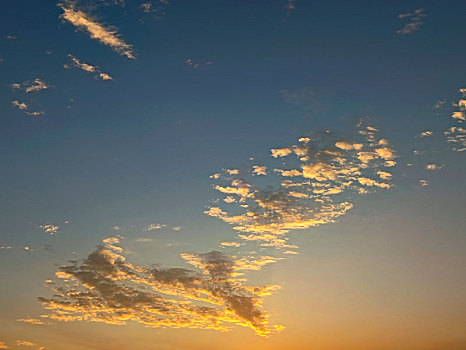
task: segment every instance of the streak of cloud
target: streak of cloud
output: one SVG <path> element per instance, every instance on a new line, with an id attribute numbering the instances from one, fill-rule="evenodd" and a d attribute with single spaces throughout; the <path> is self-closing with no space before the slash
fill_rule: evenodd
<path id="1" fill-rule="evenodd" d="M 69 57 L 71 61 L 71 65 L 67 64 L 64 65 L 64 68 L 69 69 L 73 66 L 80 69 L 90 73 L 96 73 L 95 77 L 98 79 L 105 80 L 114 80 L 111 76 L 104 72 L 100 71 L 98 67 L 82 62 L 77 58 L 69 53 L 68 57 Z"/>
<path id="2" fill-rule="evenodd" d="M 74 25 L 78 30 L 87 31 L 91 38 L 96 40 L 103 44 L 112 48 L 116 52 L 121 55 L 131 59 L 135 59 L 135 56 L 132 45 L 127 44 L 121 37 L 116 27 L 111 26 L 107 26 L 91 16 L 85 9 L 78 9 L 76 1 L 69 0 L 65 0 L 58 4 L 64 12 L 60 17 Z"/>

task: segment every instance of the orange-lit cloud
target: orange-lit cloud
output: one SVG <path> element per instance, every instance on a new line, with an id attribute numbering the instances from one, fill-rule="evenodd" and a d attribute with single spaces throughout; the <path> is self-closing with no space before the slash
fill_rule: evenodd
<path id="1" fill-rule="evenodd" d="M 255 167 L 250 173 L 233 174 L 225 170 L 210 177 L 217 181 L 213 188 L 226 196 L 223 200 L 226 206 L 212 205 L 204 213 L 232 225 L 235 230 L 240 231 L 239 238 L 249 241 L 256 241 L 265 246 L 273 246 L 279 248 L 290 248 L 285 234 L 291 230 L 308 228 L 335 221 L 340 216 L 348 212 L 353 206 L 348 197 L 352 193 L 363 194 L 379 189 L 391 189 L 390 181 L 392 174 L 384 169 L 395 165 L 396 153 L 387 140 L 377 136 L 378 129 L 359 123 L 357 133 L 345 136 L 328 132 L 316 133 L 300 138 L 297 145 L 271 149 L 271 157 L 280 159 L 280 166 L 274 168 L 274 172 L 265 175 L 271 185 L 260 187 L 254 184 Z"/>
<path id="2" fill-rule="evenodd" d="M 85 259 L 59 268 L 55 275 L 62 281 L 60 286 L 51 284 L 55 294 L 50 298 L 38 298 L 51 313 L 44 316 L 53 320 L 68 321 L 87 321 L 121 325 L 131 321 L 141 323 L 149 327 L 179 327 L 227 330 L 234 324 L 252 328 L 257 334 L 265 336 L 275 328 L 268 325 L 268 316 L 262 309 L 262 299 L 278 288 L 277 286 L 254 287 L 245 285 L 245 278 L 239 279 L 240 271 L 258 269 L 265 264 L 273 262 L 278 259 L 271 257 L 237 259 L 217 251 L 201 254 L 190 253 L 182 254 L 182 258 L 196 269 L 180 268 L 148 268 L 130 264 L 122 254 L 120 247 L 116 247 L 118 239 L 114 237 L 108 239 Z"/>
<path id="3" fill-rule="evenodd" d="M 73 66 L 90 73 L 96 73 L 96 77 L 97 79 L 106 80 L 114 80 L 111 76 L 106 73 L 101 72 L 98 68 L 98 67 L 82 62 L 77 58 L 70 54 L 67 56 L 70 57 L 71 62 L 71 67 L 69 64 L 65 64 L 64 67 L 68 69 L 72 67 Z"/>
<path id="4" fill-rule="evenodd" d="M 109 46 L 116 52 L 131 59 L 135 59 L 133 48 L 122 39 L 116 28 L 107 26 L 97 20 L 84 10 L 78 9 L 77 2 L 70 0 L 64 0 L 59 5 L 62 9 L 64 11 L 61 17 L 75 26 L 79 30 L 87 31 L 92 39 L 94 39 L 105 45 Z"/>

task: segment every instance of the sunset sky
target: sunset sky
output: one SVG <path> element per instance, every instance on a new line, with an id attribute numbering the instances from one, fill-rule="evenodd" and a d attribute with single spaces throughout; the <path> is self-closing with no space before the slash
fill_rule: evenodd
<path id="1" fill-rule="evenodd" d="M 466 220 L 466 1 L 155 0 L 1 0 L 0 9 L 0 349 L 75 350 L 81 349 L 228 350 L 460 350 L 466 348 Z"/>

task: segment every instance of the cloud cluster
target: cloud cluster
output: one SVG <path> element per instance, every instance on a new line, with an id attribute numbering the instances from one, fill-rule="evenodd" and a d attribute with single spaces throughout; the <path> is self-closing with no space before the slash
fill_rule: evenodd
<path id="1" fill-rule="evenodd" d="M 451 118 L 455 121 L 456 125 L 452 126 L 444 132 L 447 142 L 453 144 L 453 150 L 460 152 L 466 150 L 466 129 L 461 126 L 466 119 L 466 88 L 460 88 L 459 92 L 461 96 L 457 103 L 453 105 L 458 109 L 452 113 Z"/>
<path id="2" fill-rule="evenodd" d="M 70 0 L 65 0 L 58 4 L 63 10 L 62 18 L 70 23 L 80 30 L 88 32 L 91 38 L 96 40 L 105 45 L 109 46 L 116 52 L 121 55 L 131 59 L 135 59 L 133 47 L 124 41 L 116 28 L 112 26 L 107 26 L 91 16 L 85 9 L 79 9 L 76 1 Z"/>
<path id="3" fill-rule="evenodd" d="M 96 73 L 95 77 L 96 79 L 105 80 L 113 80 L 113 78 L 109 75 L 99 70 L 98 67 L 82 62 L 77 58 L 70 54 L 67 56 L 71 59 L 71 64 L 64 64 L 64 68 L 69 69 L 71 69 L 71 67 L 75 67 L 90 73 Z"/>
<path id="4" fill-rule="evenodd" d="M 213 64 L 213 61 L 209 60 L 204 63 L 198 63 L 194 62 L 191 58 L 189 58 L 185 60 L 185 63 L 190 67 L 198 71 L 204 70 L 208 68 L 209 66 Z"/>
<path id="5" fill-rule="evenodd" d="M 404 35 L 411 34 L 419 30 L 423 23 L 423 17 L 428 16 L 424 13 L 424 9 L 418 9 L 411 13 L 403 13 L 397 16 L 401 20 L 407 20 L 407 21 L 401 29 L 397 30 L 397 34 Z"/>
<path id="6" fill-rule="evenodd" d="M 50 88 L 50 85 L 49 85 L 44 81 L 39 78 L 37 78 L 33 80 L 35 81 L 26 81 L 22 83 L 14 83 L 10 84 L 10 85 L 13 90 L 17 89 L 21 89 L 25 91 L 26 91 L 26 93 L 32 92 L 36 92 Z"/>
<path id="7" fill-rule="evenodd" d="M 281 330 L 281 325 L 269 326 L 268 316 L 262 309 L 262 299 L 278 288 L 277 286 L 252 287 L 245 284 L 246 278 L 238 278 L 247 270 L 256 270 L 267 263 L 274 262 L 276 258 L 264 257 L 260 260 L 248 259 L 236 259 L 215 250 L 204 254 L 184 253 L 181 257 L 194 268 L 150 268 L 134 265 L 126 261 L 117 237 L 107 239 L 83 261 L 72 261 L 70 265 L 60 267 L 56 273 L 61 283 L 48 283 L 55 293 L 51 298 L 38 298 L 50 313 L 41 317 L 64 321 L 88 321 L 119 325 L 132 321 L 151 327 L 183 327 L 222 330 L 227 330 L 234 324 L 252 328 L 258 335 L 265 336 L 274 330 Z"/>
<path id="8" fill-rule="evenodd" d="M 321 133 L 313 133 L 299 139 L 297 144 L 285 147 L 271 149 L 271 157 L 281 162 L 276 167 L 267 165 L 270 170 L 261 180 L 261 186 L 255 184 L 253 175 L 257 175 L 257 166 L 253 166 L 251 171 L 245 171 L 232 175 L 230 168 L 211 176 L 216 182 L 214 188 L 225 196 L 222 201 L 227 204 L 209 206 L 205 213 L 232 225 L 234 229 L 240 232 L 239 237 L 247 241 L 258 241 L 263 246 L 271 246 L 279 248 L 289 248 L 285 234 L 291 230 L 309 228 L 334 221 L 353 207 L 350 196 L 354 194 L 365 194 L 378 189 L 389 189 L 392 175 L 388 170 L 395 165 L 396 153 L 387 140 L 377 136 L 378 129 L 358 122 L 356 133 L 344 136 L 328 131 Z"/>

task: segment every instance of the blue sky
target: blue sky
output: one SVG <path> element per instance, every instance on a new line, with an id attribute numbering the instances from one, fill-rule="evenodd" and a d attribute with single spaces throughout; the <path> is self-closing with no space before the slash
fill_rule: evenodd
<path id="1" fill-rule="evenodd" d="M 79 0 L 52 1 L 4 0 L 0 6 L 0 175 L 0 277 L 5 282 L 1 292 L 0 347 L 62 349 L 108 349 L 96 339 L 77 346 L 76 340 L 96 325 L 89 320 L 31 325 L 16 319 L 54 320 L 37 296 L 56 301 L 43 281 L 60 278 L 55 271 L 70 271 L 66 261 L 86 259 L 94 251 L 109 259 L 109 251 L 137 266 L 165 266 L 165 273 L 176 273 L 169 268 L 201 269 L 196 278 L 208 284 L 209 264 L 233 263 L 226 282 L 237 277 L 233 271 L 240 271 L 255 285 L 280 285 L 268 297 L 247 295 L 270 319 L 270 325 L 247 316 L 237 307 L 220 303 L 215 312 L 235 311 L 234 327 L 226 334 L 204 319 L 200 332 L 188 325 L 147 328 L 137 322 L 141 311 L 135 307 L 132 321 L 120 326 L 98 323 L 94 338 L 103 339 L 119 328 L 125 340 L 138 333 L 139 347 L 151 349 L 144 341 L 160 339 L 165 349 L 187 346 L 206 349 L 205 336 L 217 336 L 215 344 L 230 344 L 232 339 L 248 340 L 252 349 L 284 349 L 302 344 L 296 335 L 307 324 L 315 340 L 314 349 L 375 349 L 374 339 L 393 330 L 393 336 L 381 339 L 380 349 L 389 349 L 406 334 L 393 328 L 397 318 L 413 329 L 405 349 L 449 349 L 466 341 L 458 327 L 465 319 L 455 313 L 453 305 L 464 304 L 464 226 L 461 218 L 465 205 L 464 171 L 466 92 L 465 1 L 207 1 L 141 1 Z M 387 313 L 388 321 L 376 320 L 363 339 L 355 328 L 341 320 L 369 317 L 375 309 Z M 438 309 L 447 310 L 436 317 L 442 329 L 423 340 L 421 335 L 435 328 L 435 324 L 413 325 Z M 340 280 L 356 295 L 370 295 L 371 306 L 359 297 L 348 301 L 356 306 L 347 310 L 339 301 L 346 299 Z M 286 187 L 285 178 L 314 189 L 298 194 Z M 421 294 L 425 285 L 443 280 L 431 293 Z M 314 190 L 320 186 L 336 191 L 322 196 Z M 189 337 L 182 345 L 172 340 L 177 334 Z M 340 344 L 326 333 L 332 331 L 342 335 Z M 418 292 L 420 302 L 406 312 L 403 305 L 412 305 Z M 186 297 L 194 308 L 200 305 L 191 293 Z M 56 330 L 69 334 L 66 339 L 55 339 Z M 390 312 L 382 308 L 385 299 L 394 309 Z M 262 175 L 252 166 L 267 166 Z M 290 247 L 276 243 L 284 236 Z M 399 290 L 406 290 L 406 298 L 398 298 Z M 224 255 L 201 255 L 218 250 Z M 429 272 L 420 272 L 420 266 L 429 266 Z M 337 206 L 349 202 L 351 210 Z M 296 175 L 282 175 L 293 168 Z M 274 206 L 280 194 L 280 209 Z"/>

